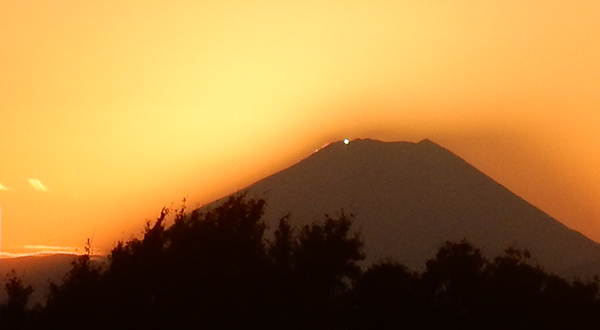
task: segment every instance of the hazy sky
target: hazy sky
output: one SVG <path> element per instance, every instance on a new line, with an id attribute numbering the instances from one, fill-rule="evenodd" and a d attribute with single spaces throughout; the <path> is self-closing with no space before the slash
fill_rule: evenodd
<path id="1" fill-rule="evenodd" d="M 389 141 L 431 139 L 462 157 L 504 185 L 570 227 L 600 242 L 600 2 L 596 0 L 568 1 L 466 1 L 362 1 L 229 1 L 5 0 L 0 2 L 0 204 L 2 212 L 2 252 L 18 253 L 79 248 L 93 235 L 95 250 L 107 252 L 118 241 L 140 234 L 145 221 L 157 217 L 161 208 L 187 197 L 190 208 L 221 197 L 298 161 L 325 143 L 346 138 L 375 138 Z"/>

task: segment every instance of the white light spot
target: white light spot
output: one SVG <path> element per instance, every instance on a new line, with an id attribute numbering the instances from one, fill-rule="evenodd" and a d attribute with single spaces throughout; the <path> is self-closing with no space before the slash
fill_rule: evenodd
<path id="1" fill-rule="evenodd" d="M 348 145 L 350 141 L 350 140 L 346 138 L 346 139 L 343 140 L 344 144 Z"/>
<path id="2" fill-rule="evenodd" d="M 8 188 L 7 188 L 0 183 L 0 191 L 3 190 L 8 190 Z"/>
<path id="3" fill-rule="evenodd" d="M 42 191 L 46 192 L 48 189 L 45 185 L 40 182 L 40 180 L 34 179 L 28 179 L 29 182 L 35 190 Z"/>

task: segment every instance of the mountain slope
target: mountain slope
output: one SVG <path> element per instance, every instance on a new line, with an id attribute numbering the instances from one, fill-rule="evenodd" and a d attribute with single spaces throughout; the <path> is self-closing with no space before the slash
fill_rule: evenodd
<path id="1" fill-rule="evenodd" d="M 369 262 L 384 259 L 394 259 L 414 269 L 423 269 L 426 258 L 431 258 L 444 241 L 467 239 L 489 256 L 497 255 L 510 246 L 529 249 L 537 262 L 550 271 L 566 276 L 578 275 L 589 276 L 600 272 L 600 246 L 579 233 L 570 229 L 511 192 L 451 152 L 428 140 L 417 143 L 401 142 L 383 142 L 365 139 L 353 141 L 347 145 L 341 142 L 331 144 L 291 167 L 264 179 L 245 189 L 251 197 L 258 197 L 267 199 L 266 222 L 272 230 L 279 218 L 289 212 L 293 223 L 299 226 L 323 218 L 324 214 L 334 214 L 342 210 L 355 215 L 355 225 L 362 233 Z"/>
<path id="2" fill-rule="evenodd" d="M 24 285 L 31 285 L 34 290 L 30 298 L 30 305 L 41 304 L 45 304 L 49 289 L 50 283 L 60 284 L 66 275 L 72 267 L 72 262 L 79 256 L 71 254 L 51 254 L 47 255 L 34 255 L 11 258 L 0 258 L 0 303 L 5 303 L 8 297 L 4 287 L 13 269 L 18 278 L 22 280 Z M 105 262 L 106 258 L 101 256 L 92 256 L 92 262 L 100 265 Z"/>
<path id="3" fill-rule="evenodd" d="M 6 275 L 14 270 L 17 276 L 22 280 L 24 285 L 31 285 L 34 289 L 33 293 L 29 300 L 34 304 L 41 303 L 45 301 L 50 282 L 59 283 L 71 267 L 71 262 L 75 259 L 75 255 L 61 254 L 54 255 L 30 256 L 12 258 L 4 258 L 0 259 L 0 303 L 5 302 L 7 297 L 4 286 L 8 277 Z"/>

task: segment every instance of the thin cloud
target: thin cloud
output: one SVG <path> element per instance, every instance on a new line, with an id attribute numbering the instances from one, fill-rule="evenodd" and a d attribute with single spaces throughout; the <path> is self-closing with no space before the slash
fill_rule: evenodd
<path id="1" fill-rule="evenodd" d="M 42 250 L 63 251 L 71 251 L 75 252 L 79 249 L 76 247 L 62 246 L 39 245 L 24 245 L 23 248 L 33 250 Z"/>
<path id="2" fill-rule="evenodd" d="M 40 180 L 34 179 L 28 179 L 29 183 L 31 184 L 33 188 L 39 191 L 43 191 L 47 193 L 48 189 L 45 185 L 40 182 Z"/>
<path id="3" fill-rule="evenodd" d="M 20 253 L 0 252 L 0 259 L 22 258 L 23 257 L 39 257 L 57 255 L 62 255 L 77 256 L 83 254 L 79 252 L 59 251 L 37 251 L 39 252 Z M 102 255 L 93 255 L 90 257 L 102 257 Z"/>
<path id="4" fill-rule="evenodd" d="M 27 255 L 25 254 L 16 253 L 4 252 L 0 252 L 0 259 L 11 258 L 16 258 Z"/>
<path id="5" fill-rule="evenodd" d="M 31 252 L 22 252 L 18 253 L 4 252 L 0 252 L 0 259 L 16 258 L 25 257 L 39 256 L 58 255 L 80 255 L 82 254 L 77 247 L 61 246 L 39 245 L 25 245 L 17 247 L 21 249 L 32 250 Z"/>
<path id="6" fill-rule="evenodd" d="M 33 250 L 30 252 L 22 252 L 18 253 L 6 252 L 0 252 L 0 259 L 4 259 L 26 257 L 38 257 L 54 255 L 70 255 L 74 256 L 81 255 L 85 253 L 85 249 L 81 249 L 76 247 L 62 246 L 40 245 L 22 245 L 24 246 L 18 246 L 19 249 Z M 95 251 L 90 257 L 100 259 L 106 257 L 105 253 Z"/>

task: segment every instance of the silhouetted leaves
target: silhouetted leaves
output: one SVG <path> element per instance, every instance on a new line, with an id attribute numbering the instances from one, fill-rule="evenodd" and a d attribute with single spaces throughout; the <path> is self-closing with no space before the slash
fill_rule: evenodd
<path id="1" fill-rule="evenodd" d="M 402 325 L 404 329 L 420 329 L 424 328 L 425 315 L 421 315 L 426 309 L 422 287 L 419 282 L 418 275 L 409 271 L 405 266 L 392 262 L 380 262 L 372 266 L 357 280 L 353 294 L 353 300 L 356 306 L 356 310 L 353 316 L 352 329 L 365 329 L 369 328 L 378 329 L 388 328 L 390 324 Z"/>
<path id="2" fill-rule="evenodd" d="M 28 304 L 30 295 L 33 293 L 33 288 L 28 285 L 26 286 L 13 270 L 7 277 L 5 288 L 8 296 L 8 300 L 5 305 L 0 305 L 0 317 L 2 328 L 17 329 L 27 329 L 30 325 L 29 314 L 26 308 Z"/>
<path id="3" fill-rule="evenodd" d="M 290 225 L 290 215 L 283 216 L 271 237 L 265 237 L 266 227 L 262 219 L 265 205 L 264 200 L 246 200 L 244 194 L 229 198 L 213 210 L 187 214 L 184 207 L 175 211 L 163 209 L 157 220 L 147 224 L 143 238 L 118 243 L 111 253 L 106 267 L 101 268 L 91 260 L 91 250 L 74 260 L 62 283 L 52 284 L 46 306 L 35 310 L 25 308 L 32 290 L 13 274 L 6 285 L 9 301 L 0 307 L 0 327 L 14 329 L 198 329 L 355 329 L 395 327 L 407 329 L 439 328 L 474 329 L 535 329 L 594 328 L 600 326 L 600 297 L 598 281 L 569 281 L 548 273 L 532 263 L 529 252 L 510 248 L 502 255 L 488 261 L 477 248 L 464 240 L 458 243 L 446 242 L 427 263 L 424 273 L 412 272 L 403 265 L 390 261 L 375 263 L 363 272 L 357 263 L 364 259 L 359 235 L 351 230 L 352 218 L 343 213 L 297 229 Z M 169 216 L 173 217 L 172 225 L 167 226 Z"/>
<path id="4" fill-rule="evenodd" d="M 481 306 L 481 301 L 484 282 L 483 272 L 487 262 L 478 249 L 464 240 L 458 243 L 448 242 L 438 250 L 434 259 L 426 261 L 426 270 L 422 278 L 428 294 L 438 315 L 437 320 L 441 323 L 438 325 L 447 324 L 459 328 L 471 328 L 473 320 L 480 316 L 478 311 Z"/>

